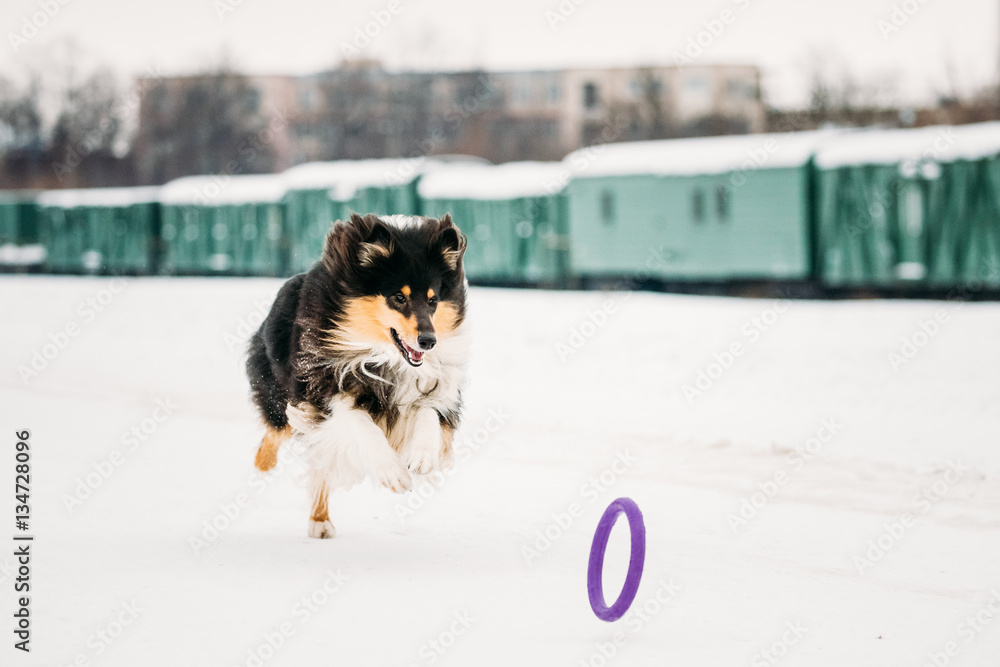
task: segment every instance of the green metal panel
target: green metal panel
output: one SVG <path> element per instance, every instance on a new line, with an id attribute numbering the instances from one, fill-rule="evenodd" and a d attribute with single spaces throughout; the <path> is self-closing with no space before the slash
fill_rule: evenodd
<path id="1" fill-rule="evenodd" d="M 158 203 L 147 202 L 120 206 L 43 206 L 37 209 L 38 240 L 46 249 L 46 268 L 55 272 L 80 273 L 149 273 L 154 271 L 153 256 L 157 229 Z"/>
<path id="2" fill-rule="evenodd" d="M 4 248 L 0 256 L 0 264 L 24 266 L 26 262 L 36 263 L 37 259 L 27 259 L 21 251 L 27 246 L 37 246 L 39 241 L 37 205 L 33 193 L 12 191 L 8 192 L 0 192 L 0 248 Z M 32 257 L 39 258 L 39 254 L 33 252 Z"/>
<path id="3" fill-rule="evenodd" d="M 807 167 L 764 169 L 738 174 L 668 176 L 636 175 L 574 179 L 566 189 L 572 241 L 571 262 L 574 275 L 633 276 L 646 274 L 670 280 L 805 279 L 810 272 L 808 176 Z"/>
<path id="4" fill-rule="evenodd" d="M 326 235 L 335 221 L 346 219 L 352 213 L 386 215 L 402 214 L 415 215 L 420 213 L 420 203 L 416 195 L 415 186 L 413 182 L 391 186 L 375 186 L 360 188 L 346 201 L 333 200 L 330 196 L 330 188 L 288 191 L 285 198 L 285 210 L 291 255 L 290 270 L 294 273 L 306 272 L 320 257 Z"/>
<path id="5" fill-rule="evenodd" d="M 88 246 L 86 216 L 85 211 L 78 209 L 67 209 L 56 207 L 42 207 L 39 212 L 40 241 L 46 249 L 46 269 L 56 272 L 70 272 L 75 273 L 84 271 L 84 253 Z"/>
<path id="6" fill-rule="evenodd" d="M 421 207 L 416 193 L 415 182 L 391 186 L 377 186 L 361 188 L 355 194 L 353 198 L 345 203 L 354 211 L 360 213 L 374 213 L 378 215 L 419 215 Z"/>
<path id="7" fill-rule="evenodd" d="M 308 270 L 319 258 L 322 252 L 324 239 L 332 224 L 340 214 L 341 205 L 331 200 L 328 193 L 328 188 L 309 190 L 295 190 L 287 192 L 285 199 L 286 228 L 290 247 L 290 263 L 289 270 L 293 273 L 300 273 Z"/>
<path id="8" fill-rule="evenodd" d="M 211 206 L 170 204 L 162 206 L 162 235 L 166 248 L 163 260 L 163 270 L 168 273 L 193 274 L 218 274 L 280 276 L 287 273 L 287 247 L 284 230 L 283 205 L 278 203 L 246 203 Z"/>
<path id="9" fill-rule="evenodd" d="M 139 273 L 146 274 L 155 273 L 154 252 L 158 229 L 158 205 L 152 202 L 137 204 L 117 209 L 107 209 L 104 224 L 108 225 L 102 252 L 105 269 L 112 273 Z"/>
<path id="10" fill-rule="evenodd" d="M 1000 283 L 1000 157 L 972 161 L 958 161 L 941 165 L 941 176 L 933 182 L 928 207 L 928 229 L 925 253 L 930 283 L 937 286 L 971 284 L 996 288 Z"/>
<path id="11" fill-rule="evenodd" d="M 820 279 L 826 285 L 888 287 L 912 285 L 941 287 L 968 283 L 1000 285 L 1000 161 L 993 159 L 939 163 L 843 166 L 820 173 L 821 191 L 819 212 Z"/>
<path id="12" fill-rule="evenodd" d="M 439 217 L 450 211 L 455 222 L 467 236 L 468 242 L 464 261 L 466 272 L 470 280 L 502 282 L 534 282 L 553 283 L 566 278 L 568 246 L 566 231 L 565 201 L 561 194 L 549 197 L 532 197 L 507 200 L 432 199 L 423 201 L 426 216 Z"/>
<path id="13" fill-rule="evenodd" d="M 255 204 L 232 207 L 234 218 L 232 222 L 234 269 L 237 273 L 248 275 L 273 276 L 285 275 L 287 268 L 287 246 L 284 234 L 284 210 L 282 204 Z"/>
<path id="14" fill-rule="evenodd" d="M 33 194 L 19 191 L 0 192 L 0 244 L 26 245 L 38 243 L 37 216 L 37 206 Z"/>
<path id="15" fill-rule="evenodd" d="M 820 278 L 826 286 L 887 286 L 895 283 L 900 227 L 900 199 L 898 195 L 904 185 L 896 165 L 862 165 L 842 167 L 821 172 L 818 232 Z"/>
<path id="16" fill-rule="evenodd" d="M 0 245 L 21 245 L 21 207 L 18 201 L 13 199 L 0 198 Z"/>

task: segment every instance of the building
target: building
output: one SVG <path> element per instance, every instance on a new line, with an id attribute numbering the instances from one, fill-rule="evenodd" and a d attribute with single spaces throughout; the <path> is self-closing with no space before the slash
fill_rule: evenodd
<path id="1" fill-rule="evenodd" d="M 765 113 L 760 92 L 760 73 L 758 67 L 717 65 L 491 72 L 388 72 L 376 61 L 352 61 L 335 70 L 303 77 L 241 75 L 226 73 L 142 81 L 138 131 L 133 153 L 142 182 L 160 182 L 189 173 L 214 173 L 234 167 L 242 173 L 276 171 L 301 162 L 458 153 L 476 155 L 494 162 L 559 159 L 573 150 L 596 143 L 697 135 L 758 132 L 765 128 Z"/>

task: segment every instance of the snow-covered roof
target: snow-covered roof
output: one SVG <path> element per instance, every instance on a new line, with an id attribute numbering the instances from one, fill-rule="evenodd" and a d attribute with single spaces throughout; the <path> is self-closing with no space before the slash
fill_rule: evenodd
<path id="1" fill-rule="evenodd" d="M 661 140 L 598 145 L 572 152 L 563 161 L 575 178 L 627 175 L 690 175 L 720 173 L 745 169 L 797 167 L 806 164 L 820 145 L 838 134 L 834 129 L 817 131 Z"/>
<path id="2" fill-rule="evenodd" d="M 43 192 L 38 195 L 37 201 L 40 206 L 63 208 L 88 207 L 123 207 L 132 205 L 157 201 L 160 190 L 159 186 L 141 187 L 99 188 L 52 190 Z"/>
<path id="3" fill-rule="evenodd" d="M 353 189 L 375 185 L 400 184 L 410 182 L 426 168 L 426 163 L 431 161 L 427 158 L 405 159 L 342 160 L 329 162 L 317 162 L 301 164 L 286 170 L 282 175 L 286 182 L 289 190 L 302 190 L 344 188 L 349 186 Z"/>
<path id="4" fill-rule="evenodd" d="M 560 162 L 514 162 L 497 165 L 475 164 L 457 164 L 442 166 L 423 177 L 418 186 L 420 196 L 427 199 L 477 199 L 500 200 L 547 195 L 561 190 L 566 181 L 559 176 L 566 171 L 566 166 Z"/>
<path id="5" fill-rule="evenodd" d="M 360 167 L 363 162 L 366 170 L 371 167 L 368 165 L 382 163 L 378 160 L 366 160 L 360 161 L 341 160 L 329 162 L 315 162 L 298 165 L 290 168 L 282 174 L 289 188 L 293 190 L 321 189 L 332 188 Z M 391 170 L 391 166 L 384 165 L 386 169 Z"/>
<path id="6" fill-rule="evenodd" d="M 211 206 L 215 205 L 276 202 L 282 199 L 287 189 L 282 175 L 265 174 L 261 175 L 208 175 L 183 177 L 166 183 L 160 191 L 160 202 L 169 205 L 196 205 Z"/>
<path id="7" fill-rule="evenodd" d="M 399 185 L 411 182 L 417 177 L 450 165 L 461 164 L 482 164 L 486 162 L 480 158 L 461 155 L 445 155 L 428 157 L 374 159 L 364 160 L 343 160 L 328 162 L 317 162 L 298 165 L 285 171 L 283 175 L 290 190 L 305 190 L 328 189 L 331 197 L 339 201 L 349 200 L 360 188 Z"/>
<path id="8" fill-rule="evenodd" d="M 862 130 L 843 135 L 826 143 L 817 155 L 817 166 L 827 169 L 850 165 L 873 164 L 894 164 L 917 160 L 931 160 L 939 162 L 948 162 L 963 159 L 975 159 L 1000 154 L 1000 121 L 959 126 L 934 126 L 914 129 Z"/>

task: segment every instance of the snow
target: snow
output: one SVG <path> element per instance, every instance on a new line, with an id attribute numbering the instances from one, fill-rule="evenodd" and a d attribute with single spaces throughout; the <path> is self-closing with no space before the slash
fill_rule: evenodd
<path id="1" fill-rule="evenodd" d="M 369 160 L 347 160 L 307 163 L 293 167 L 285 171 L 282 175 L 291 190 L 331 189 L 330 196 L 339 202 L 350 199 L 358 189 L 369 186 L 380 186 L 406 183 L 413 180 L 419 173 L 421 159 L 406 160 L 400 159 L 373 159 Z"/>
<path id="2" fill-rule="evenodd" d="M 351 199 L 359 189 L 409 183 L 419 176 L 453 165 L 477 166 L 484 162 L 481 158 L 461 155 L 439 155 L 434 157 L 420 156 L 409 158 L 395 158 L 360 160 L 346 160 L 306 163 L 289 168 L 282 175 L 291 190 L 306 190 L 329 189 L 330 197 L 336 201 L 345 201 Z"/>
<path id="3" fill-rule="evenodd" d="M 924 160 L 947 162 L 966 159 L 971 160 L 996 156 L 1000 153 L 1000 122 L 991 122 L 958 126 L 935 126 L 913 129 L 895 129 L 889 130 L 871 129 L 856 131 L 825 143 L 817 156 L 816 164 L 825 170 L 850 165 L 883 164 L 893 164 Z"/>
<path id="4" fill-rule="evenodd" d="M 820 131 L 777 133 L 601 144 L 581 149 L 570 154 L 562 161 L 575 177 L 592 177 L 634 175 L 652 175 L 675 176 L 722 173 L 749 169 L 798 167 L 807 163 L 818 147 L 840 135 L 836 129 Z"/>
<path id="5" fill-rule="evenodd" d="M 560 175 L 566 169 L 560 162 L 513 162 L 499 165 L 467 165 L 455 164 L 440 167 L 422 178 L 418 186 L 419 195 L 426 199 L 453 199 L 504 200 L 526 197 L 546 196 L 562 189 Z"/>
<path id="6" fill-rule="evenodd" d="M 40 244 L 32 244 L 21 246 L 8 243 L 0 246 L 0 265 L 15 266 L 23 266 L 38 265 L 43 263 L 47 255 L 46 248 Z"/>
<path id="7" fill-rule="evenodd" d="M 6 442 L 0 486 L 14 488 L 13 431 L 32 429 L 32 654 L 15 659 L 26 665 L 69 665 L 81 658 L 101 666 L 410 665 L 598 665 L 602 651 L 616 653 L 607 665 L 750 665 L 784 636 L 796 642 L 775 665 L 923 665 L 955 641 L 962 665 L 993 664 L 1000 649 L 1000 621 L 993 615 L 971 638 L 964 619 L 984 609 L 1000 584 L 1000 382 L 1000 304 L 925 302 L 784 302 L 622 293 L 471 290 L 469 324 L 474 344 L 458 463 L 438 488 L 402 496 L 364 486 L 334 494 L 330 511 L 339 535 L 327 542 L 306 538 L 308 504 L 294 459 L 266 477 L 252 471 L 261 429 L 249 403 L 242 365 L 244 341 L 266 312 L 280 281 L 215 279 L 117 279 L 8 276 L 0 279 L 2 381 L 0 391 Z M 648 536 L 646 566 L 632 615 L 612 625 L 596 620 L 586 598 L 586 566 L 593 530 L 607 505 L 621 495 L 634 498 L 644 513 Z M 628 528 L 620 521 L 612 533 L 605 568 L 605 595 L 613 599 L 625 576 Z M 0 554 L 0 615 L 14 614 L 12 547 Z M 752 498 L 760 507 L 735 533 L 728 521 Z M 89 480 L 95 488 L 70 512 L 63 501 Z M 216 538 L 195 553 L 191 538 L 212 538 L 205 521 L 222 526 Z M 17 371 L 34 359 L 41 371 L 24 382 Z M 13 516 L 13 493 L 4 493 L 0 516 Z M 683 388 L 699 382 L 705 392 L 689 401 Z M 855 559 L 871 551 L 874 562 L 859 573 Z"/>
<path id="8" fill-rule="evenodd" d="M 208 206 L 234 204 L 270 203 L 282 201 L 287 189 L 282 175 L 265 174 L 257 175 L 231 175 L 221 174 L 182 177 L 169 182 L 163 186 L 160 192 L 160 202 L 167 205 L 199 205 Z"/>
<path id="9" fill-rule="evenodd" d="M 158 201 L 160 187 L 156 186 L 139 187 L 94 188 L 76 189 L 52 190 L 42 192 L 38 195 L 37 202 L 42 206 L 64 208 L 89 207 L 122 207 Z"/>

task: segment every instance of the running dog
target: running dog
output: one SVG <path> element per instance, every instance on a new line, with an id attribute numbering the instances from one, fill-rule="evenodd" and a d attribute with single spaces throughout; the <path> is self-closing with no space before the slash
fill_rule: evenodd
<path id="1" fill-rule="evenodd" d="M 467 240 L 448 214 L 440 219 L 409 216 L 376 216 L 370 214 L 335 223 L 326 238 L 321 259 L 308 272 L 289 279 L 280 290 L 266 319 L 250 341 L 247 371 L 253 398 L 267 429 L 256 455 L 255 466 L 263 472 L 275 467 L 280 446 L 294 436 L 304 439 L 312 508 L 308 534 L 317 538 L 331 538 L 335 532 L 328 513 L 328 494 L 332 489 L 349 487 L 367 478 L 398 493 L 410 489 L 412 475 L 436 471 L 452 456 L 452 437 L 459 423 L 468 351 L 461 326 L 465 320 L 467 284 L 462 263 Z"/>

